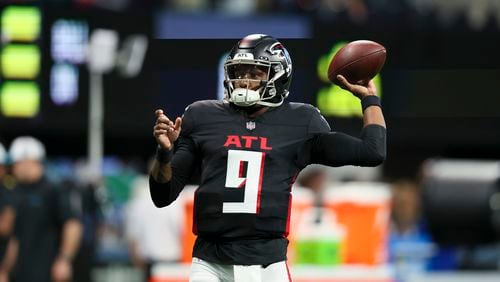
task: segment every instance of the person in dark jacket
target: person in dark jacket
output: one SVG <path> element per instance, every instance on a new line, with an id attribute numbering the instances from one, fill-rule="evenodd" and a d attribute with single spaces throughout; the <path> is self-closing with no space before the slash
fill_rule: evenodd
<path id="1" fill-rule="evenodd" d="M 18 183 L 13 190 L 16 206 L 16 218 L 14 235 L 18 242 L 18 252 L 12 277 L 17 282 L 48 281 L 70 281 L 72 274 L 72 261 L 79 246 L 82 230 L 82 226 L 79 218 L 81 202 L 77 195 L 69 193 L 68 189 L 64 189 L 49 182 L 44 176 L 44 168 L 43 161 L 45 157 L 45 150 L 43 144 L 33 137 L 23 136 L 15 139 L 10 146 L 9 153 L 12 163 L 12 173 Z"/>

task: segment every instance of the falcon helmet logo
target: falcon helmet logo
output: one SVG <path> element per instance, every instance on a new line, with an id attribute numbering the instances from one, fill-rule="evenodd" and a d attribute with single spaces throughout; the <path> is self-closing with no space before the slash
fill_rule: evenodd
<path id="1" fill-rule="evenodd" d="M 268 50 L 270 53 L 274 55 L 278 55 L 280 57 L 284 57 L 284 58 L 287 63 L 286 70 L 291 73 L 292 63 L 290 56 L 288 52 L 281 43 L 277 42 L 270 46 L 270 47 Z"/>
<path id="2" fill-rule="evenodd" d="M 246 128 L 249 130 L 254 130 L 256 126 L 255 122 L 253 121 L 247 121 L 246 124 Z"/>

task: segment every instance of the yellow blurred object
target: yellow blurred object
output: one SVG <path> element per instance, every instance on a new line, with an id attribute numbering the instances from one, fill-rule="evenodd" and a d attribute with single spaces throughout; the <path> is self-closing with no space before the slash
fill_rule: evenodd
<path id="1" fill-rule="evenodd" d="M 41 27 L 41 13 L 38 7 L 20 6 L 9 6 L 3 10 L 1 17 L 1 21 L 2 39 L 5 41 L 22 41 L 24 42 L 33 41 L 39 38 Z"/>
<path id="2" fill-rule="evenodd" d="M 35 45 L 27 45 L 11 44 L 4 47 L 1 53 L 1 70 L 2 74 L 5 78 L 26 79 L 34 79 L 40 73 L 41 57 L 39 48 Z"/>
<path id="3" fill-rule="evenodd" d="M 7 117 L 28 118 L 36 116 L 39 111 L 40 105 L 40 92 L 36 83 L 32 82 L 17 82 L 11 81 L 4 83 L 0 91 L 0 107 L 2 115 Z"/>

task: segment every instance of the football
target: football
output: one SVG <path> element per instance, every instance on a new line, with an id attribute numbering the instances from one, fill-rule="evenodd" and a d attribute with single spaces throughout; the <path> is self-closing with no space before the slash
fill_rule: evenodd
<path id="1" fill-rule="evenodd" d="M 364 85 L 378 73 L 382 68 L 386 59 L 386 48 L 377 42 L 366 40 L 357 40 L 349 43 L 337 52 L 330 63 L 328 70 L 328 79 L 335 84 L 340 85 L 336 78 L 338 74 L 342 75 L 351 83 Z"/>

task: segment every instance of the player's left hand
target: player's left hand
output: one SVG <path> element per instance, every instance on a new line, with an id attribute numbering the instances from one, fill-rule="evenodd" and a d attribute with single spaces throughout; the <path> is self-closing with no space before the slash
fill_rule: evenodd
<path id="1" fill-rule="evenodd" d="M 340 83 L 340 87 L 349 91 L 355 96 L 361 99 L 367 96 L 373 95 L 377 96 L 376 88 L 374 83 L 372 79 L 368 83 L 364 84 L 350 84 L 345 77 L 341 75 L 337 75 L 337 78 Z"/>
<path id="2" fill-rule="evenodd" d="M 52 266 L 52 281 L 57 282 L 67 282 L 71 281 L 72 272 L 71 263 L 69 260 L 62 258 L 56 258 Z"/>

